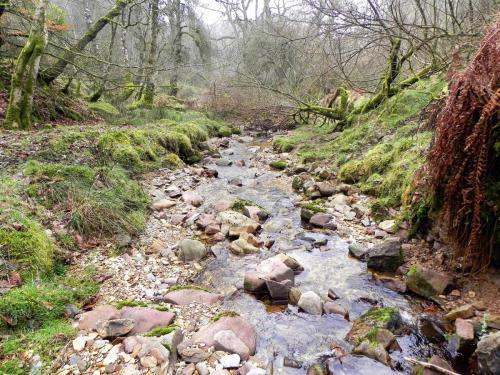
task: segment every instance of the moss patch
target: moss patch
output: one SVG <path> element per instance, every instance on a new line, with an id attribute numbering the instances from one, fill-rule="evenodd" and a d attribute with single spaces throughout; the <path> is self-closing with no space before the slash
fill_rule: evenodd
<path id="1" fill-rule="evenodd" d="M 144 336 L 149 337 L 158 337 L 170 334 L 170 333 L 175 331 L 180 328 L 179 327 L 178 325 L 172 324 L 171 325 L 160 327 L 155 328 L 145 334 Z"/>
<path id="2" fill-rule="evenodd" d="M 274 169 L 279 170 L 285 170 L 288 166 L 287 162 L 283 160 L 277 160 L 269 163 L 269 166 Z"/>
<path id="3" fill-rule="evenodd" d="M 217 314 L 211 318 L 211 321 L 215 322 L 219 320 L 224 317 L 235 317 L 240 316 L 240 314 L 234 311 L 229 310 L 227 311 L 223 311 Z"/>
<path id="4" fill-rule="evenodd" d="M 92 102 L 88 103 L 88 108 L 99 113 L 109 115 L 116 116 L 120 114 L 119 110 L 112 105 L 112 104 L 105 102 L 100 101 L 98 102 Z"/>
<path id="5" fill-rule="evenodd" d="M 191 289 L 204 291 L 206 292 L 210 292 L 207 289 L 200 286 L 191 284 L 186 284 L 188 285 L 175 285 L 169 288 L 167 293 L 179 290 Z"/>

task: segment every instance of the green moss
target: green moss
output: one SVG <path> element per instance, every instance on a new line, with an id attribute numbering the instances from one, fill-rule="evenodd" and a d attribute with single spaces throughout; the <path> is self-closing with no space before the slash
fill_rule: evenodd
<path id="1" fill-rule="evenodd" d="M 283 160 L 275 160 L 277 161 L 272 161 L 269 165 L 271 168 L 279 170 L 285 170 L 288 166 L 287 162 Z"/>
<path id="2" fill-rule="evenodd" d="M 158 337 L 170 334 L 170 333 L 175 331 L 180 328 L 180 327 L 174 324 L 171 324 L 171 325 L 160 327 L 155 328 L 145 334 L 144 336 L 149 337 Z"/>
<path id="3" fill-rule="evenodd" d="M 240 314 L 234 311 L 228 310 L 227 311 L 223 311 L 217 314 L 210 319 L 214 322 L 215 322 L 219 320 L 224 317 L 235 317 L 240 316 Z"/>
<path id="4" fill-rule="evenodd" d="M 316 201 L 309 202 L 301 204 L 300 207 L 311 211 L 314 213 L 324 213 L 326 212 L 326 208 L 324 206 L 324 201 L 320 200 L 316 200 Z"/>
<path id="5" fill-rule="evenodd" d="M 47 274 L 51 272 L 54 261 L 54 247 L 53 243 L 48 237 L 43 228 L 35 221 L 28 217 L 21 211 L 14 209 L 0 209 L 0 242 L 3 256 L 7 259 L 12 259 L 18 266 L 24 276 L 33 276 L 37 274 Z"/>
<path id="6" fill-rule="evenodd" d="M 115 108 L 112 104 L 105 102 L 100 101 L 98 102 L 91 102 L 87 104 L 89 109 L 100 113 L 103 114 L 116 116 L 120 114 L 120 113 L 117 108 Z"/>
<path id="7" fill-rule="evenodd" d="M 147 303 L 141 301 L 129 300 L 121 300 L 119 301 L 113 303 L 113 304 L 117 309 L 121 309 L 125 307 L 146 307 L 148 306 Z"/>
<path id="8" fill-rule="evenodd" d="M 384 308 L 376 307 L 371 309 L 361 316 L 360 320 L 361 319 L 367 322 L 372 322 L 375 328 L 384 328 L 394 320 L 400 320 L 401 318 L 398 311 L 394 308 Z"/>
<path id="9" fill-rule="evenodd" d="M 11 326 L 6 324 L 6 320 L 14 323 L 15 328 L 20 329 L 29 325 L 45 324 L 63 317 L 65 306 L 69 304 L 77 304 L 79 300 L 83 299 L 92 295 L 97 291 L 96 284 L 84 279 L 72 277 L 73 278 L 57 278 L 53 281 L 42 283 L 36 283 L 32 282 L 25 284 L 21 287 L 12 289 L 2 296 L 0 300 L 0 313 L 5 319 L 0 320 L 0 326 L 5 328 Z"/>
<path id="10" fill-rule="evenodd" d="M 171 169 L 177 169 L 182 167 L 184 163 L 183 162 L 179 157 L 178 155 L 173 153 L 168 154 L 162 158 L 162 166 Z"/>
<path id="11" fill-rule="evenodd" d="M 259 207 L 260 209 L 265 211 L 264 208 L 253 202 L 245 199 L 239 198 L 237 198 L 231 205 L 230 209 L 234 211 L 242 213 L 245 207 L 246 206 L 250 206 Z"/>
<path id="12" fill-rule="evenodd" d="M 13 335 L 9 336 L 0 343 L 0 356 L 10 359 L 7 361 L 3 361 L 0 365 L 0 374 L 12 375 L 29 373 L 21 359 L 26 351 L 31 351 L 39 355 L 44 366 L 43 371 L 48 371 L 48 369 L 63 347 L 69 340 L 76 336 L 76 329 L 72 327 L 70 323 L 62 320 L 56 320 L 52 321 L 48 321 L 38 330 L 21 329 L 16 331 Z"/>

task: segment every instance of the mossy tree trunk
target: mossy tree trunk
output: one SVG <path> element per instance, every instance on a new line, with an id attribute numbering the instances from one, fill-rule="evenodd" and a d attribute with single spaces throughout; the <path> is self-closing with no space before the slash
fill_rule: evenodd
<path id="1" fill-rule="evenodd" d="M 40 76 L 41 80 L 47 84 L 52 83 L 55 79 L 61 75 L 68 64 L 72 64 L 77 54 L 82 52 L 89 43 L 93 41 L 102 29 L 115 18 L 121 14 L 123 10 L 132 0 L 116 0 L 114 6 L 104 15 L 98 19 L 80 39 L 75 45 L 65 52 L 59 61 L 55 64 L 41 72 Z"/>
<path id="2" fill-rule="evenodd" d="M 148 58 L 147 65 L 145 71 L 144 92 L 143 90 L 142 104 L 147 107 L 152 107 L 153 105 L 155 87 L 154 80 L 155 72 L 155 68 L 157 60 L 157 43 L 159 28 L 159 0 L 152 0 L 151 17 L 151 36 L 148 54 Z"/>
<path id="3" fill-rule="evenodd" d="M 30 34 L 25 45 L 18 56 L 12 77 L 9 102 L 4 123 L 4 127 L 10 129 L 27 129 L 31 128 L 31 122 L 33 95 L 39 68 L 41 58 L 48 41 L 48 34 L 46 22 L 46 11 L 49 0 L 40 0 L 36 10 L 34 22 L 31 28 Z"/>
<path id="4" fill-rule="evenodd" d="M 92 102 L 97 102 L 101 97 L 104 93 L 106 89 L 106 84 L 110 73 L 111 65 L 111 61 L 113 57 L 113 51 L 115 40 L 117 28 L 118 25 L 115 23 L 111 25 L 112 30 L 111 31 L 110 40 L 108 48 L 108 52 L 107 61 L 110 63 L 105 65 L 104 71 L 104 75 L 102 79 L 102 83 L 101 83 L 96 91 L 90 96 L 89 101 Z"/>

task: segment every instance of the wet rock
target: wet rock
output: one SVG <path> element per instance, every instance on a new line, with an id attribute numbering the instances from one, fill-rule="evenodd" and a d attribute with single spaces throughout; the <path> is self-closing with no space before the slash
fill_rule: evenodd
<path id="1" fill-rule="evenodd" d="M 393 375 L 395 372 L 389 367 L 379 362 L 365 356 L 346 355 L 339 358 L 331 358 L 327 363 L 329 375 L 344 375 L 348 374 L 365 375 Z"/>
<path id="2" fill-rule="evenodd" d="M 270 295 L 272 300 L 277 301 L 288 301 L 289 292 L 292 286 L 292 282 L 290 280 L 286 280 L 279 282 L 271 280 L 265 280 L 266 287 Z"/>
<path id="3" fill-rule="evenodd" d="M 240 238 L 232 242 L 231 243 L 229 248 L 232 253 L 236 255 L 243 255 L 257 253 L 261 250 L 260 249 L 249 243 L 242 237 L 240 235 Z"/>
<path id="4" fill-rule="evenodd" d="M 357 243 L 353 243 L 348 246 L 348 248 L 349 254 L 355 258 L 356 258 L 362 261 L 366 261 L 368 253 L 368 249 L 365 247 Z"/>
<path id="5" fill-rule="evenodd" d="M 430 297 L 443 294 L 445 290 L 451 282 L 451 278 L 447 274 L 422 267 L 423 266 L 417 265 L 416 266 L 412 266 L 407 274 L 406 280 L 408 289 L 413 292 L 424 297 Z"/>
<path id="6" fill-rule="evenodd" d="M 473 306 L 474 305 L 466 304 L 468 305 L 463 305 L 459 307 L 452 310 L 445 315 L 444 314 L 444 319 L 448 321 L 453 321 L 459 318 L 465 319 L 472 318 L 474 315 L 475 310 Z"/>
<path id="7" fill-rule="evenodd" d="M 96 329 L 102 322 L 106 321 L 120 318 L 120 311 L 114 307 L 110 305 L 102 305 L 95 307 L 92 311 L 82 314 L 78 323 L 78 328 L 81 330 L 91 331 Z"/>
<path id="8" fill-rule="evenodd" d="M 247 360 L 250 354 L 249 349 L 232 330 L 224 330 L 216 333 L 214 336 L 215 349 L 227 352 L 236 354 L 243 360 Z"/>
<path id="9" fill-rule="evenodd" d="M 334 290 L 330 288 L 329 290 L 328 288 L 327 296 L 332 300 L 337 300 L 339 297 Z"/>
<path id="10" fill-rule="evenodd" d="M 444 330 L 441 324 L 433 318 L 428 316 L 424 316 L 420 318 L 418 326 L 420 334 L 425 337 L 431 342 L 436 343 L 444 342 L 446 339 Z"/>
<path id="11" fill-rule="evenodd" d="M 109 320 L 101 323 L 97 329 L 99 335 L 104 338 L 113 338 L 127 335 L 134 327 L 135 321 L 130 319 L 115 319 L 113 320 Z"/>
<path id="12" fill-rule="evenodd" d="M 382 272 L 395 272 L 399 266 L 403 265 L 403 257 L 401 251 L 401 244 L 396 240 L 387 240 L 380 244 L 376 245 L 369 251 L 368 256 L 367 265 L 369 269 L 371 269 Z"/>
<path id="13" fill-rule="evenodd" d="M 216 165 L 219 166 L 224 167 L 231 166 L 233 164 L 232 161 L 231 161 L 227 159 L 217 159 L 215 162 Z"/>
<path id="14" fill-rule="evenodd" d="M 293 288 L 290 288 L 288 296 L 289 303 L 292 305 L 297 305 L 300 299 L 302 293 L 301 293 L 300 289 L 292 287 Z"/>
<path id="15" fill-rule="evenodd" d="M 455 321 L 455 333 L 462 339 L 468 341 L 472 341 L 474 338 L 474 328 L 473 324 L 466 320 L 459 318 L 458 317 Z"/>
<path id="16" fill-rule="evenodd" d="M 434 355 L 430 358 L 429 363 L 448 370 L 453 371 L 453 369 L 448 362 L 436 355 Z M 430 369 L 424 369 L 423 371 L 423 375 L 442 375 L 442 372 L 435 371 Z"/>
<path id="17" fill-rule="evenodd" d="M 225 316 L 227 317 L 222 317 L 218 320 L 202 328 L 198 332 L 194 333 L 190 341 L 195 344 L 204 343 L 208 348 L 215 344 L 214 336 L 221 331 L 230 330 L 248 347 L 250 355 L 255 354 L 256 342 L 256 334 L 254 328 L 245 320 L 241 317 L 237 316 L 233 317 Z"/>
<path id="18" fill-rule="evenodd" d="M 500 374 L 500 331 L 496 331 L 482 337 L 478 343 L 475 353 L 477 356 L 479 369 L 481 374 L 491 375 L 495 375 Z"/>
<path id="19" fill-rule="evenodd" d="M 197 193 L 193 191 L 188 191 L 184 193 L 183 192 L 182 198 L 184 202 L 193 206 L 197 207 L 201 206 L 203 202 L 203 198 Z"/>
<path id="20" fill-rule="evenodd" d="M 395 220 L 386 220 L 379 223 L 378 226 L 380 229 L 388 233 L 392 234 L 396 233 L 396 229 L 397 231 Z"/>
<path id="21" fill-rule="evenodd" d="M 373 307 L 354 321 L 351 329 L 346 338 L 347 341 L 355 345 L 359 344 L 366 339 L 370 342 L 368 334 L 375 328 L 382 329 L 386 329 L 393 333 L 399 332 L 403 327 L 403 321 L 401 316 L 397 310 L 393 308 L 389 308 Z"/>
<path id="22" fill-rule="evenodd" d="M 240 187 L 243 186 L 243 183 L 241 178 L 236 178 L 238 177 L 234 178 L 233 178 L 229 180 L 229 184 L 232 185 Z"/>
<path id="23" fill-rule="evenodd" d="M 367 340 L 364 340 L 357 346 L 353 350 L 353 354 L 363 355 L 367 357 L 371 358 L 384 364 L 388 366 L 391 364 L 391 359 L 388 353 L 383 346 L 379 343 L 373 343 Z"/>
<path id="24" fill-rule="evenodd" d="M 269 217 L 269 213 L 259 207 L 255 206 L 244 206 L 243 210 L 243 214 L 256 222 L 263 221 L 264 221 Z"/>
<path id="25" fill-rule="evenodd" d="M 294 258 L 288 255 L 283 253 L 279 253 L 274 257 L 282 262 L 288 267 L 297 273 L 303 271 L 304 267 Z"/>
<path id="26" fill-rule="evenodd" d="M 170 325 L 173 321 L 175 317 L 174 313 L 166 311 L 159 311 L 151 308 L 141 307 L 126 307 L 122 309 L 121 317 L 126 320 L 131 320 L 134 322 L 134 326 L 130 333 L 132 335 L 145 333 L 157 327 L 166 326 Z"/>
<path id="27" fill-rule="evenodd" d="M 320 297 L 313 291 L 309 291 L 302 294 L 298 302 L 298 307 L 307 313 L 315 315 L 322 315 L 322 302 Z"/>
<path id="28" fill-rule="evenodd" d="M 226 355 L 220 358 L 219 362 L 221 363 L 224 369 L 238 368 L 240 365 L 240 356 L 237 354 L 232 354 L 230 355 Z"/>
<path id="29" fill-rule="evenodd" d="M 294 284 L 294 271 L 278 258 L 277 257 L 273 257 L 267 259 L 263 261 L 256 267 L 256 271 L 267 276 L 266 279 L 278 281 L 290 280 Z"/>
<path id="30" fill-rule="evenodd" d="M 323 312 L 326 314 L 335 314 L 343 316 L 346 320 L 349 320 L 349 313 L 347 309 L 335 303 L 331 302 L 325 302 L 323 305 Z"/>
<path id="31" fill-rule="evenodd" d="M 179 249 L 178 256 L 182 261 L 187 262 L 194 261 L 198 261 L 205 257 L 207 253 L 207 250 L 204 244 L 199 241 L 190 239 L 183 239 L 179 244 Z"/>
<path id="32" fill-rule="evenodd" d="M 333 222 L 333 217 L 330 215 L 322 213 L 318 213 L 316 214 L 315 214 L 310 218 L 309 223 L 314 226 L 326 229 L 335 230 L 337 229 L 337 225 Z"/>
<path id="33" fill-rule="evenodd" d="M 213 304 L 219 302 L 223 299 L 223 296 L 220 294 L 211 293 L 203 290 L 194 289 L 190 289 L 186 288 L 186 289 L 175 290 L 164 295 L 163 300 L 166 302 L 171 303 L 177 305 L 187 305 L 193 303 L 209 304 Z"/>
<path id="34" fill-rule="evenodd" d="M 244 289 L 249 292 L 254 293 L 260 293 L 266 291 L 266 287 L 265 280 L 267 275 L 262 273 L 249 271 L 245 273 L 244 278 Z"/>
<path id="35" fill-rule="evenodd" d="M 397 278 L 388 276 L 380 275 L 376 275 L 375 278 L 378 284 L 390 289 L 399 293 L 405 293 L 407 288 L 405 282 Z"/>
<path id="36" fill-rule="evenodd" d="M 173 207 L 178 203 L 174 201 L 169 199 L 162 199 L 153 203 L 152 208 L 157 211 L 164 210 L 162 209 L 167 209 Z"/>

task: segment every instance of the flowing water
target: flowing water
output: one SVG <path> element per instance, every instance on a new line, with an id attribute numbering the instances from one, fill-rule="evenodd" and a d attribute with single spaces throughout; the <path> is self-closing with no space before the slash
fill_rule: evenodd
<path id="1" fill-rule="evenodd" d="M 234 161 L 245 160 L 247 166 L 214 167 L 219 171 L 219 178 L 197 190 L 205 199 L 205 205 L 210 205 L 218 201 L 238 197 L 252 201 L 266 209 L 271 215 L 264 225 L 259 238 L 275 240 L 271 250 L 264 250 L 257 254 L 240 257 L 230 254 L 227 244 L 216 245 L 213 249 L 216 256 L 196 282 L 213 290 L 224 291 L 236 290 L 224 301 L 224 309 L 237 311 L 256 327 L 258 339 L 256 356 L 274 362 L 274 374 L 304 374 L 308 364 L 315 363 L 329 357 L 332 342 L 349 351 L 349 345 L 344 339 L 352 324 L 339 315 L 311 315 L 301 312 L 294 306 L 274 306 L 242 291 L 244 272 L 254 270 L 259 262 L 280 252 L 285 252 L 299 261 L 305 270 L 295 277 L 295 285 L 303 292 L 312 290 L 323 297 L 331 287 L 340 298 L 336 301 L 349 310 L 351 321 L 369 309 L 375 301 L 378 306 L 397 308 L 405 320 L 414 324 L 414 317 L 410 301 L 400 294 L 372 283 L 366 264 L 348 256 L 348 243 L 337 236 L 311 232 L 302 227 L 299 210 L 294 203 L 299 197 L 293 193 L 279 172 L 267 170 L 258 170 L 249 166 L 257 148 L 245 143 L 233 143 L 231 148 L 223 151 L 222 157 Z M 352 356 L 334 373 L 358 374 L 391 374 L 397 371 L 365 357 Z M 420 337 L 412 334 L 397 338 L 403 353 L 392 354 L 396 362 L 403 364 L 402 356 L 411 356 L 426 350 Z M 304 364 L 302 369 L 283 367 L 283 360 L 286 356 Z M 321 251 L 310 244 L 316 239 L 327 240 L 327 251 Z M 243 188 L 227 184 L 229 179 L 236 177 L 243 179 Z M 405 372 L 408 368 L 404 366 L 399 368 Z"/>

